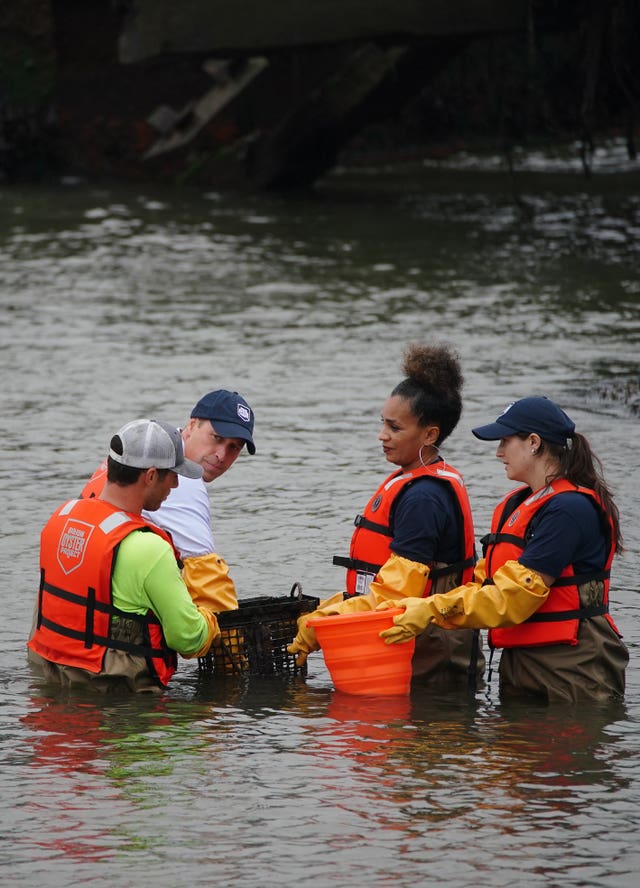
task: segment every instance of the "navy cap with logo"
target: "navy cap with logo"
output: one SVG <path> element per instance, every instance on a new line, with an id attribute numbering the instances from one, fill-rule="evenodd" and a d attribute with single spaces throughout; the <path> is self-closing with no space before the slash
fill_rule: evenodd
<path id="1" fill-rule="evenodd" d="M 471 429 L 476 438 L 484 440 L 496 440 L 520 433 L 537 433 L 543 440 L 567 446 L 567 442 L 574 434 L 575 424 L 570 418 L 556 403 L 544 396 L 534 396 L 521 399 L 507 406 L 496 422 Z"/>
<path id="2" fill-rule="evenodd" d="M 216 390 L 204 395 L 195 406 L 191 413 L 191 418 L 209 419 L 217 434 L 223 437 L 240 438 L 246 442 L 248 452 L 253 455 L 256 449 L 253 439 L 254 415 L 246 400 L 237 393 L 226 390 Z"/>

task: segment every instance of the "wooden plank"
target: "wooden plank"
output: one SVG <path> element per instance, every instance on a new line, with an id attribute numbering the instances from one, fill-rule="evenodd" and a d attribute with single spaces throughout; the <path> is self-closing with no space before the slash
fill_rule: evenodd
<path id="1" fill-rule="evenodd" d="M 231 77 L 216 84 L 202 96 L 177 112 L 162 106 L 154 111 L 148 121 L 154 126 L 154 118 L 160 120 L 156 127 L 163 135 L 148 149 L 144 156 L 145 160 L 180 148 L 192 141 L 205 126 L 213 119 L 260 74 L 269 63 L 265 58 L 249 58 L 237 77 Z M 168 122 L 163 125 L 163 118 Z"/>
<path id="2" fill-rule="evenodd" d="M 134 0 L 129 16 L 120 34 L 119 55 L 121 62 L 131 63 L 162 54 L 179 53 L 210 53 L 216 55 L 236 55 L 257 54 L 289 48 L 393 37 L 398 42 L 408 42 L 441 35 L 468 35 L 519 30 L 525 27 L 527 0 L 382 0 L 179 0 Z"/>

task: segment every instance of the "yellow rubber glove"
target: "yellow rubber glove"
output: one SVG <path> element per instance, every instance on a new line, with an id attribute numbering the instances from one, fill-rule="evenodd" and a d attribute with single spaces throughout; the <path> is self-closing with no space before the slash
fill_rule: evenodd
<path id="1" fill-rule="evenodd" d="M 375 610 L 377 605 L 385 601 L 393 602 L 411 595 L 423 595 L 429 573 L 429 566 L 392 554 L 382 567 L 369 587 L 369 591 L 366 595 L 344 598 L 342 592 L 320 603 L 320 607 L 315 611 L 298 618 L 298 634 L 287 650 L 293 654 L 299 654 L 295 662 L 301 667 L 306 661 L 308 654 L 319 649 L 315 630 L 305 624 L 310 618 L 362 612 Z"/>
<path id="2" fill-rule="evenodd" d="M 224 559 L 215 553 L 206 555 L 184 558 L 183 578 L 194 603 L 198 606 L 204 607 L 214 612 L 219 612 L 238 609 L 238 603 L 234 584 L 229 575 L 229 569 Z"/>
<path id="3" fill-rule="evenodd" d="M 221 632 L 215 614 L 205 607 L 198 606 L 198 610 L 207 622 L 207 626 L 208 632 L 206 641 L 203 644 L 197 651 L 191 654 L 184 654 L 184 659 L 192 659 L 203 656 L 208 652 L 212 645 L 216 643 L 221 638 Z"/>
<path id="4" fill-rule="evenodd" d="M 485 558 L 480 558 L 477 562 L 474 567 L 474 581 L 481 584 L 483 583 L 487 576 L 486 569 L 486 562 Z"/>
<path id="5" fill-rule="evenodd" d="M 524 621 L 540 607 L 548 597 L 549 589 L 539 574 L 515 561 L 508 561 L 494 573 L 491 584 L 483 585 L 477 582 L 471 582 L 443 594 L 434 595 L 424 599 L 409 598 L 396 603 L 406 610 L 394 618 L 394 626 L 380 633 L 387 643 L 400 643 L 408 641 L 421 633 L 432 622 L 445 629 L 469 628 L 473 629 L 494 628 L 516 625 Z M 381 603 L 380 610 L 389 607 L 388 603 Z"/>
<path id="6" fill-rule="evenodd" d="M 400 599 L 407 597 L 418 598 L 424 598 L 424 591 L 430 572 L 429 567 L 416 562 L 411 562 L 397 556 L 392 556 L 382 569 L 377 579 L 386 578 L 386 571 L 389 566 L 391 578 L 401 567 L 405 568 L 404 582 L 387 583 L 387 594 L 383 594 L 383 590 L 376 590 L 376 596 L 379 600 L 376 607 L 377 611 L 396 607 Z M 481 585 L 486 578 L 486 563 L 484 557 L 476 563 L 474 570 L 474 583 Z M 401 591 L 400 596 L 394 593 L 398 587 Z M 424 571 L 424 583 L 421 577 L 421 571 Z M 376 584 L 372 582 L 371 586 L 372 590 Z"/>
<path id="7" fill-rule="evenodd" d="M 315 616 L 322 615 L 325 608 L 331 608 L 336 606 L 344 600 L 344 593 L 340 592 L 329 598 L 320 601 L 320 606 L 316 611 L 304 614 L 298 618 L 297 623 L 298 632 L 292 643 L 287 646 L 287 651 L 292 654 L 297 654 L 296 663 L 301 668 L 305 663 L 310 652 L 319 650 L 319 646 L 317 642 L 315 630 L 313 628 L 306 625 L 308 619 Z"/>
<path id="8" fill-rule="evenodd" d="M 407 559 L 393 553 L 381 568 L 369 587 L 375 601 L 375 605 L 388 600 L 395 602 L 402 598 L 411 597 L 421 598 L 424 594 L 430 570 L 427 565 Z"/>

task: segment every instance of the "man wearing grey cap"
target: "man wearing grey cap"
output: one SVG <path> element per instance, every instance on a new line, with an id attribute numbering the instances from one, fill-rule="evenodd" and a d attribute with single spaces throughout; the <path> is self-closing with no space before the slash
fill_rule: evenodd
<path id="1" fill-rule="evenodd" d="M 172 490 L 164 503 L 154 512 L 144 511 L 143 516 L 169 533 L 183 563 L 183 577 L 194 599 L 218 612 L 237 608 L 237 596 L 227 563 L 217 550 L 211 524 L 210 503 L 206 485 L 219 477 L 231 467 L 245 446 L 250 455 L 256 450 L 253 438 L 254 414 L 245 399 L 236 392 L 220 389 L 205 394 L 194 407 L 182 433 L 186 457 L 202 466 L 202 477 L 191 479 L 182 477 L 178 486 Z M 105 469 L 103 464 L 94 474 L 82 492 L 83 497 L 96 496 L 102 487 Z"/>
<path id="2" fill-rule="evenodd" d="M 167 423 L 143 419 L 128 423 L 111 439 L 107 465 L 107 481 L 97 497 L 70 500 L 55 511 L 42 532 L 40 551 L 40 584 L 33 632 L 28 644 L 30 662 L 40 667 L 47 678 L 65 685 L 89 685 L 105 693 L 121 688 L 136 691 L 161 691 L 176 670 L 178 652 L 186 658 L 203 656 L 221 635 L 212 610 L 193 601 L 180 573 L 177 554 L 167 533 L 143 519 L 142 511 L 156 512 L 180 479 L 196 480 L 202 476 L 201 466 L 185 457 L 181 432 Z"/>

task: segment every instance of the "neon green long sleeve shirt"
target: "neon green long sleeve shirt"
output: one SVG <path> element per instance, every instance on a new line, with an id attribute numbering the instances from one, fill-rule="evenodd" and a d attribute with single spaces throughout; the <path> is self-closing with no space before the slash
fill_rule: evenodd
<path id="1" fill-rule="evenodd" d="M 169 647 L 185 656 L 193 655 L 205 642 L 209 633 L 206 621 L 193 602 L 185 585 L 170 546 L 155 533 L 134 530 L 120 543 L 112 579 L 113 605 L 124 611 L 145 615 L 150 608 L 161 622 L 165 638 Z"/>

